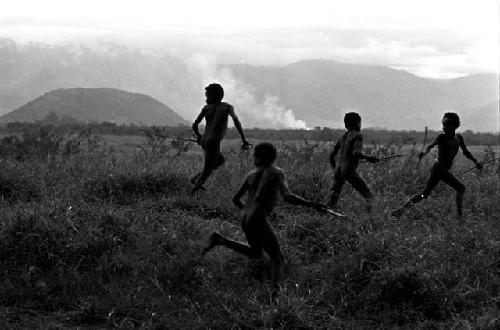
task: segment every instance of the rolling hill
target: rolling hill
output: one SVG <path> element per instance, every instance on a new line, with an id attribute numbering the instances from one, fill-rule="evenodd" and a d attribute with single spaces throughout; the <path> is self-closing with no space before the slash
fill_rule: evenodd
<path id="1" fill-rule="evenodd" d="M 157 125 L 170 125 L 175 126 L 187 122 L 167 106 L 146 95 L 127 92 L 122 90 L 107 88 L 72 88 L 70 89 L 58 89 L 45 94 L 1 117 L 0 123 L 17 122 L 33 122 L 46 119 L 47 117 L 55 115 L 61 118 L 67 118 L 79 122 L 110 122 L 124 124 Z"/>
<path id="2" fill-rule="evenodd" d="M 283 67 L 262 67 L 246 65 L 232 65 L 228 67 L 236 78 L 246 82 L 254 92 L 258 98 L 264 98 L 266 94 L 276 95 L 286 108 L 293 109 L 296 117 L 306 121 L 309 126 L 342 126 L 343 114 L 348 111 L 357 111 L 363 115 L 365 126 L 407 129 L 421 129 L 433 122 L 439 128 L 439 120 L 445 111 L 457 111 L 465 117 L 498 99 L 498 74 L 479 74 L 461 78 L 445 80 L 425 79 L 404 71 L 380 66 L 338 63 L 330 60 L 311 60 L 294 63 Z M 474 130 L 482 130 L 481 122 L 476 124 Z M 489 117 L 497 114 L 488 112 Z"/>

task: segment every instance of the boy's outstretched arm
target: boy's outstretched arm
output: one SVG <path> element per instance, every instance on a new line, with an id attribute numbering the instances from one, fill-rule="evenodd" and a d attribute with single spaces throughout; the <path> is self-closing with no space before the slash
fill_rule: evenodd
<path id="1" fill-rule="evenodd" d="M 229 113 L 239 134 L 240 134 L 243 144 L 243 148 L 245 148 L 249 146 L 251 144 L 246 140 L 241 123 L 239 120 L 239 119 L 235 113 L 234 108 L 231 106 Z"/>
<path id="2" fill-rule="evenodd" d="M 432 143 L 425 147 L 424 151 L 420 153 L 419 153 L 418 157 L 419 159 L 423 158 L 426 154 L 430 152 L 431 149 L 435 147 L 435 146 L 439 144 L 440 135 L 438 135 Z"/>
<path id="3" fill-rule="evenodd" d="M 282 195 L 285 201 L 293 205 L 300 205 L 310 207 L 312 207 L 318 211 L 322 211 L 327 208 L 325 204 L 310 201 L 292 193 L 290 190 L 282 172 L 279 175 L 279 188 Z"/>
<path id="4" fill-rule="evenodd" d="M 459 142 L 460 148 L 462 149 L 464 156 L 474 162 L 476 166 L 476 168 L 481 169 L 482 169 L 482 167 L 481 163 L 477 161 L 477 160 L 470 152 L 466 146 L 463 138 L 461 135 L 457 135 Z"/>
<path id="5" fill-rule="evenodd" d="M 241 201 L 241 199 L 248 189 L 249 188 L 246 178 L 244 182 L 241 186 L 237 192 L 232 199 L 233 204 L 239 208 L 241 209 L 245 206 L 244 205 Z"/>
<path id="6" fill-rule="evenodd" d="M 379 158 L 374 156 L 369 156 L 362 153 L 363 143 L 363 138 L 361 134 L 360 134 L 355 138 L 354 145 L 353 154 L 356 158 L 360 159 L 364 159 L 371 163 L 381 162 Z"/>
<path id="7" fill-rule="evenodd" d="M 201 135 L 198 129 L 198 125 L 200 124 L 203 119 L 205 115 L 205 106 L 201 111 L 197 118 L 195 120 L 193 124 L 192 123 L 192 128 L 196 136 L 197 136 L 198 144 L 200 144 L 202 136 Z"/>

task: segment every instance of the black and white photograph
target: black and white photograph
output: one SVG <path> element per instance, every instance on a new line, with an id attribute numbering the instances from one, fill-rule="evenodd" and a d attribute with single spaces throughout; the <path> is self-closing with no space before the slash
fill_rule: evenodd
<path id="1" fill-rule="evenodd" d="M 0 4 L 0 329 L 319 329 L 500 330 L 500 0 L 266 0 L 241 1 L 219 0 L 14 0 Z"/>

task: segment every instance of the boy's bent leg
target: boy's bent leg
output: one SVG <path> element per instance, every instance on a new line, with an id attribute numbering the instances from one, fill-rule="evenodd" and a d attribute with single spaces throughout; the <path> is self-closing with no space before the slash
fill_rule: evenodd
<path id="1" fill-rule="evenodd" d="M 225 158 L 222 154 L 222 153 L 219 152 L 216 159 L 215 166 L 214 170 L 215 170 L 221 166 L 225 163 Z"/>
<path id="2" fill-rule="evenodd" d="M 223 240 L 224 242 L 224 237 L 218 232 L 213 232 L 210 236 L 206 245 L 201 254 L 204 255 L 210 251 L 215 247 L 219 245 L 222 245 Z"/>
<path id="3" fill-rule="evenodd" d="M 280 247 L 278 239 L 271 225 L 266 220 L 266 224 L 264 228 L 261 236 L 262 244 L 264 250 L 269 256 L 271 264 L 271 279 L 274 284 L 278 283 L 283 280 L 284 257 Z"/>
<path id="4" fill-rule="evenodd" d="M 254 247 L 244 243 L 229 239 L 225 238 L 224 242 L 221 245 L 225 246 L 230 249 L 236 252 L 244 255 L 252 259 L 260 258 L 262 255 L 262 249 L 257 247 Z"/>
<path id="5" fill-rule="evenodd" d="M 202 171 L 197 177 L 195 182 L 195 186 L 192 192 L 194 192 L 200 189 L 216 167 L 217 167 L 218 160 L 220 153 L 219 149 L 220 147 L 220 141 L 216 140 L 207 140 L 204 145 L 205 155 L 204 166 Z"/>
<path id="6" fill-rule="evenodd" d="M 194 176 L 190 178 L 190 182 L 193 184 L 195 184 L 198 178 L 202 173 L 203 172 L 200 172 L 194 175 Z"/>
<path id="7" fill-rule="evenodd" d="M 458 180 L 452 173 L 448 171 L 444 171 L 441 178 L 444 182 L 452 187 L 456 190 L 456 198 L 457 214 L 460 216 L 464 215 L 463 214 L 463 201 L 466 188 L 463 183 Z"/>
<path id="8" fill-rule="evenodd" d="M 372 204 L 373 196 L 370 189 L 367 184 L 361 176 L 356 172 L 352 173 L 347 179 L 347 180 L 351 185 L 354 189 L 355 189 L 365 198 L 367 203 L 366 208 L 368 212 L 371 212 L 372 208 Z"/>
<path id="9" fill-rule="evenodd" d="M 433 189 L 434 189 L 441 179 L 440 171 L 434 166 L 432 170 L 431 169 L 431 174 L 428 180 L 423 192 L 416 194 L 409 198 L 407 202 L 403 206 L 396 210 L 392 212 L 392 215 L 397 216 L 401 215 L 403 213 L 404 209 L 408 208 L 421 201 L 428 198 Z"/>
<path id="10" fill-rule="evenodd" d="M 252 247 L 249 245 L 244 243 L 229 239 L 223 236 L 217 232 L 213 232 L 209 238 L 206 247 L 202 250 L 202 255 L 204 255 L 210 251 L 217 246 L 224 246 L 236 252 L 244 255 L 250 258 L 257 258 L 261 257 L 262 253 L 261 249 L 256 247 Z"/>
<path id="11" fill-rule="evenodd" d="M 334 174 L 334 181 L 332 186 L 330 195 L 328 205 L 331 208 L 336 208 L 341 191 L 345 181 L 340 172 L 340 171 L 336 170 Z"/>

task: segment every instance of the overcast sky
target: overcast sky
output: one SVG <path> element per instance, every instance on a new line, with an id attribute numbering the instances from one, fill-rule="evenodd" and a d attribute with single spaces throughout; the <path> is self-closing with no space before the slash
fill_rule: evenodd
<path id="1" fill-rule="evenodd" d="M 14 39 L 18 41 L 73 42 L 114 41 L 136 47 L 163 50 L 178 56 L 188 56 L 200 54 L 213 56 L 219 62 L 243 62 L 252 64 L 281 65 L 304 59 L 325 58 L 346 62 L 378 64 L 404 69 L 426 77 L 453 77 L 480 72 L 499 72 L 499 0 L 397 0 L 299 1 L 255 0 L 251 1 L 219 0 L 204 1 L 194 0 L 168 1 L 140 0 L 76 0 L 17 0 L 3 2 L 0 14 L 0 36 Z"/>

